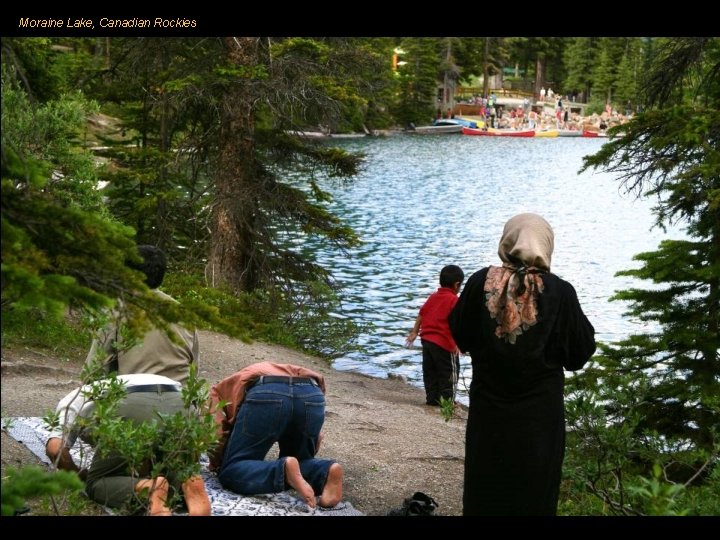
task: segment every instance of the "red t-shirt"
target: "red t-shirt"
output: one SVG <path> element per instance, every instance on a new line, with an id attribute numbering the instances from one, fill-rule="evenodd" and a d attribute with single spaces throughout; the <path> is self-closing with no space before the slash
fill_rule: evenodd
<path id="1" fill-rule="evenodd" d="M 458 300 L 457 296 L 452 289 L 445 287 L 440 287 L 437 291 L 430 296 L 420 310 L 421 321 L 420 334 L 421 339 L 429 341 L 437 345 L 450 352 L 454 352 L 456 348 L 456 344 L 452 337 L 449 326 L 448 319 L 450 313 Z"/>

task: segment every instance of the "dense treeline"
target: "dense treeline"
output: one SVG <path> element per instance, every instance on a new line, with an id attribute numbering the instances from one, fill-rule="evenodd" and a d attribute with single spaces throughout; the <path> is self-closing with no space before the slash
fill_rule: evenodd
<path id="1" fill-rule="evenodd" d="M 528 37 L 486 38 L 404 38 L 397 40 L 398 64 L 396 79 L 399 99 L 391 108 L 397 122 L 425 122 L 436 113 L 436 107 L 444 113 L 448 107 L 449 97 L 459 85 L 481 88 L 480 94 L 487 96 L 490 91 L 508 89 L 536 99 L 540 97 L 541 89 L 553 89 L 555 94 L 567 96 L 590 104 L 589 112 L 600 112 L 607 102 L 623 113 L 630 102 L 633 111 L 644 104 L 638 92 L 639 82 L 653 56 L 653 52 L 667 41 L 661 38 L 618 37 L 610 38 Z"/>
<path id="2" fill-rule="evenodd" d="M 660 287 L 619 292 L 618 298 L 631 302 L 631 315 L 656 322 L 662 330 L 604 346 L 592 367 L 571 380 L 568 413 L 570 426 L 563 513 L 720 514 L 718 452 L 720 361 L 720 224 L 718 131 L 720 124 L 720 41 L 716 38 L 270 38 L 4 38 L 2 44 L 2 319 L 4 344 L 13 343 L 13 329 L 28 327 L 27 321 L 63 320 L 68 308 L 94 314 L 120 296 L 131 309 L 143 308 L 155 322 L 176 321 L 213 327 L 232 334 L 260 337 L 333 355 L 352 344 L 353 324 L 338 315 L 338 295 L 329 272 L 295 247 L 299 236 L 315 236 L 344 250 L 359 242 L 357 234 L 326 209 L 324 184 L 353 177 L 363 158 L 295 136 L 298 130 L 364 131 L 429 120 L 460 85 L 484 84 L 486 94 L 492 77 L 501 73 L 511 86 L 537 95 L 543 86 L 602 105 L 642 105 L 644 111 L 623 127 L 624 133 L 586 163 L 618 172 L 629 190 L 658 197 L 657 222 L 686 221 L 690 240 L 664 242 L 656 252 L 637 256 L 644 266 L 627 274 L 655 281 Z M 137 273 L 125 266 L 137 242 L 157 244 L 169 254 L 172 266 L 165 288 L 182 302 L 175 306 L 157 305 Z"/>

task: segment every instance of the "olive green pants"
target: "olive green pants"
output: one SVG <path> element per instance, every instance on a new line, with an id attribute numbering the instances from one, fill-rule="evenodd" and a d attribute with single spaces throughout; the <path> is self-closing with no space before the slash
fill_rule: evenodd
<path id="1" fill-rule="evenodd" d="M 86 492 L 91 499 L 100 504 L 114 508 L 123 507 L 135 494 L 135 487 L 140 479 L 150 477 L 150 462 L 146 463 L 135 475 L 131 474 L 127 460 L 117 454 L 97 452 L 89 468 L 86 484 Z M 159 423 L 158 413 L 171 415 L 185 409 L 180 392 L 166 392 L 148 391 L 128 394 L 119 404 L 118 415 L 122 418 L 130 420 L 135 424 L 148 422 Z M 179 483 L 171 471 L 163 474 L 175 489 L 180 489 Z M 164 433 L 159 425 L 158 442 L 164 437 L 173 436 L 169 433 Z M 160 457 L 156 450 L 156 458 Z"/>

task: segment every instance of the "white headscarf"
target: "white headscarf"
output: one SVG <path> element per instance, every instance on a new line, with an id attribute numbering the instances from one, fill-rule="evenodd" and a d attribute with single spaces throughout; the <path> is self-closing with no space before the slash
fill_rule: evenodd
<path id="1" fill-rule="evenodd" d="M 498 249 L 498 255 L 503 262 L 515 265 L 522 265 L 550 272 L 551 260 L 554 247 L 554 233 L 548 222 L 539 215 L 531 213 L 524 213 L 511 218 L 505 225 Z"/>

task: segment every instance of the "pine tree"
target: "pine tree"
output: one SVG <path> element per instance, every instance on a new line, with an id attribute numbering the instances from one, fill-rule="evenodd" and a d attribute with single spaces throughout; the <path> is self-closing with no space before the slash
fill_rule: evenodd
<path id="1" fill-rule="evenodd" d="M 658 489 L 668 483 L 689 491 L 682 496 L 686 504 L 718 509 L 717 491 L 718 483 L 717 461 L 720 444 L 720 81 L 720 38 L 685 38 L 668 40 L 659 50 L 643 84 L 643 101 L 649 109 L 621 127 L 625 134 L 607 144 L 596 155 L 586 158 L 585 167 L 600 167 L 618 174 L 625 188 L 635 194 L 657 197 L 657 226 L 686 223 L 688 239 L 663 241 L 657 251 L 636 255 L 642 266 L 619 274 L 652 281 L 656 286 L 649 289 L 634 288 L 619 292 L 614 299 L 630 302 L 630 315 L 655 325 L 658 329 L 603 346 L 596 365 L 571 381 L 570 416 L 578 454 L 570 460 L 585 471 L 579 478 L 620 513 L 645 513 L 655 507 L 657 491 L 632 486 L 633 475 L 648 475 L 654 464 L 662 465 Z M 702 495 L 693 496 L 690 488 L 698 489 Z M 708 503 L 701 499 L 714 493 Z"/>
<path id="2" fill-rule="evenodd" d="M 633 103 L 637 102 L 637 84 L 641 75 L 642 47 L 641 40 L 637 38 L 629 38 L 625 46 L 625 50 L 619 63 L 617 72 L 616 89 L 614 99 L 619 108 L 628 102 Z"/>
<path id="3" fill-rule="evenodd" d="M 207 256 L 207 245 L 211 179 L 207 163 L 209 158 L 205 139 L 217 129 L 216 105 L 217 93 L 213 91 L 207 76 L 217 62 L 212 59 L 218 55 L 217 43 L 213 40 L 130 38 L 111 39 L 111 68 L 104 80 L 94 91 L 105 103 L 105 108 L 117 116 L 118 125 L 105 129 L 97 134 L 104 149 L 100 154 L 109 164 L 103 174 L 106 185 L 103 190 L 109 209 L 116 218 L 134 228 L 139 242 L 156 245 L 165 251 L 172 260 L 182 260 L 185 266 L 193 266 L 192 261 L 200 261 Z M 203 80 L 208 81 L 208 88 L 198 87 Z"/>
<path id="4" fill-rule="evenodd" d="M 597 52 L 596 46 L 597 38 L 578 37 L 572 39 L 566 48 L 564 54 L 564 61 L 567 71 L 567 75 L 564 82 L 564 87 L 567 92 L 577 95 L 582 94 L 586 101 L 589 96 L 592 85 L 592 69 L 596 62 Z"/>
<path id="5" fill-rule="evenodd" d="M 365 55 L 350 42 L 341 39 L 321 40 L 290 38 L 274 42 L 253 38 L 228 38 L 223 41 L 230 76 L 222 86 L 220 124 L 214 173 L 214 195 L 211 244 L 207 274 L 236 290 L 251 290 L 276 284 L 292 285 L 328 277 L 327 271 L 282 242 L 282 235 L 300 232 L 320 236 L 341 247 L 353 245 L 357 240 L 355 233 L 321 205 L 328 196 L 319 186 L 320 178 L 352 176 L 356 173 L 360 158 L 337 149 L 307 144 L 287 134 L 287 130 L 299 129 L 312 124 L 334 127 L 351 107 L 367 105 L 360 88 L 364 83 L 360 67 L 379 60 Z M 302 175 L 310 188 L 309 193 L 287 181 L 293 175 Z"/>
<path id="6" fill-rule="evenodd" d="M 400 41 L 401 59 L 402 64 L 397 71 L 399 82 L 399 96 L 394 112 L 396 119 L 404 125 L 410 122 L 421 124 L 426 124 L 437 114 L 438 82 L 438 75 L 441 63 L 440 44 L 436 38 L 405 38 Z"/>
<path id="7" fill-rule="evenodd" d="M 198 303 L 186 306 L 159 302 L 145 284 L 143 275 L 127 266 L 126 261 L 138 261 L 134 231 L 109 216 L 96 189 L 97 173 L 93 157 L 82 142 L 89 114 L 97 108 L 79 93 L 64 95 L 59 89 L 45 83 L 42 94 L 33 90 L 36 80 L 48 82 L 41 72 L 30 75 L 10 42 L 3 42 L 2 73 L 2 151 L 1 162 L 2 184 L 2 311 L 32 312 L 61 320 L 69 306 L 94 310 L 112 305 L 118 297 L 123 297 L 131 311 L 145 310 L 145 317 L 134 319 L 132 328 L 139 331 L 149 320 L 162 327 L 168 322 L 184 322 L 193 325 L 211 321 L 232 334 L 240 333 L 221 320 L 215 311 Z M 40 101 L 39 95 L 54 95 L 59 97 Z M 50 51 L 53 43 L 48 41 L 40 43 Z"/>
<path id="8" fill-rule="evenodd" d="M 566 38 L 548 37 L 527 37 L 525 38 L 506 38 L 510 48 L 510 58 L 526 67 L 526 73 L 533 72 L 535 77 L 534 88 L 535 99 L 539 99 L 541 87 L 548 87 L 548 81 L 556 85 L 555 91 L 559 93 L 561 89 L 557 86 L 564 78 L 564 71 L 562 53 L 565 46 Z"/>
<path id="9" fill-rule="evenodd" d="M 107 91 L 122 108 L 119 113 L 138 145 L 130 149 L 120 140 L 110 155 L 116 167 L 107 191 L 114 214 L 137 229 L 139 237 L 162 246 L 173 255 L 204 265 L 208 282 L 242 292 L 277 285 L 296 287 L 303 282 L 326 278 L 329 273 L 285 243 L 286 235 L 313 234 L 345 247 L 357 241 L 353 232 L 322 207 L 327 196 L 318 181 L 354 174 L 359 159 L 339 150 L 306 142 L 288 133 L 309 130 L 366 129 L 367 113 L 382 121 L 382 108 L 375 91 L 385 91 L 391 80 L 391 55 L 383 55 L 387 42 L 359 43 L 357 39 L 324 38 L 133 39 L 114 40 L 112 74 Z"/>
<path id="10" fill-rule="evenodd" d="M 593 98 L 597 101 L 604 103 L 610 102 L 613 96 L 613 88 L 615 81 L 615 74 L 617 66 L 613 57 L 612 44 L 613 38 L 602 38 L 598 45 L 598 54 L 595 65 L 592 71 L 592 81 L 593 79 L 592 92 Z"/>

